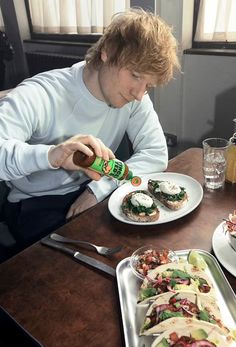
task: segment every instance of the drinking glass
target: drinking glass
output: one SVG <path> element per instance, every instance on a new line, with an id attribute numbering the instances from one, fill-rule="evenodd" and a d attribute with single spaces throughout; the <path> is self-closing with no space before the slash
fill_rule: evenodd
<path id="1" fill-rule="evenodd" d="M 227 150 L 229 145 L 229 141 L 225 139 L 221 138 L 207 138 L 202 142 L 203 146 L 203 171 L 205 182 L 206 188 L 213 189 L 218 189 L 223 187 L 225 180 L 226 162 Z"/>

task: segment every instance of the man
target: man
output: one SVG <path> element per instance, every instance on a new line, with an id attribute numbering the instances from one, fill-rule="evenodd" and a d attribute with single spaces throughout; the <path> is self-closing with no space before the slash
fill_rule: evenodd
<path id="1" fill-rule="evenodd" d="M 112 158 L 126 131 L 133 146 L 134 155 L 126 162 L 135 175 L 140 175 L 163 171 L 167 168 L 168 154 L 164 134 L 147 92 L 151 88 L 168 82 L 173 76 L 174 69 L 179 68 L 177 53 L 177 44 L 169 27 L 160 18 L 142 10 L 133 9 L 115 17 L 98 42 L 88 50 L 85 61 L 68 68 L 44 72 L 24 81 L 1 101 L 0 114 L 0 158 L 1 162 L 0 179 L 7 181 L 10 191 L 5 210 L 9 227 L 16 238 L 20 249 L 44 236 L 70 218 L 101 201 L 117 188 L 117 183 L 109 178 L 100 176 L 90 170 L 83 170 L 73 164 L 72 158 L 74 151 L 81 150 L 91 156 L 91 151 L 84 145 L 89 144 L 94 148 L 97 155 L 107 159 Z M 93 180 L 88 184 L 88 177 Z"/>

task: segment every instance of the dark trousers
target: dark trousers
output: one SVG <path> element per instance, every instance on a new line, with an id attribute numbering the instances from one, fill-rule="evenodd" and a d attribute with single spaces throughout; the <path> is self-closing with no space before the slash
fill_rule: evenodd
<path id="1" fill-rule="evenodd" d="M 21 201 L 17 203 L 13 203 L 6 201 L 4 208 L 5 219 L 10 231 L 16 240 L 15 253 L 17 253 L 40 239 L 61 226 L 67 222 L 65 217 L 71 205 L 85 189 L 88 182 L 85 184 L 81 185 L 79 190 L 74 192 L 63 195 L 52 195 L 29 198 Z"/>

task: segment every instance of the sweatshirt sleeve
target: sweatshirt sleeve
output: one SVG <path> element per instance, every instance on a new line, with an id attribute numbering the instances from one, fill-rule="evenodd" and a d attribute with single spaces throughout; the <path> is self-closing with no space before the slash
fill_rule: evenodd
<path id="1" fill-rule="evenodd" d="M 40 170 L 52 169 L 48 159 L 48 152 L 52 145 L 40 144 L 29 144 L 28 142 L 31 138 L 38 130 L 41 127 L 48 128 L 46 113 L 46 104 L 38 101 L 41 100 L 40 91 L 34 90 L 34 84 L 25 86 L 21 85 L 8 94 L 4 99 L 0 101 L 0 162 L 2 163 L 0 169 L 0 180 L 6 180 L 6 181 L 20 178 Z M 31 97 L 26 97 L 30 90 Z"/>
<path id="2" fill-rule="evenodd" d="M 157 172 L 161 172 L 166 170 L 168 163 L 168 153 L 166 141 L 163 130 L 159 121 L 157 114 L 154 109 L 151 101 L 148 95 L 146 95 L 141 102 L 134 102 L 131 109 L 131 113 L 128 124 L 127 131 L 128 136 L 133 146 L 134 153 L 126 162 L 132 172 L 136 176 L 142 176 Z M 89 186 L 99 202 L 105 198 L 117 188 L 121 183 L 107 177 L 102 177 L 102 179 L 98 181 L 89 182 Z"/>

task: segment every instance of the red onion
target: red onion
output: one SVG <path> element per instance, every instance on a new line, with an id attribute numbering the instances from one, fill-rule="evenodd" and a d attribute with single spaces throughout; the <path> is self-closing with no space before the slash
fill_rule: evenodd
<path id="1" fill-rule="evenodd" d="M 193 347 L 216 347 L 216 345 L 215 344 L 210 342 L 206 340 L 199 340 L 201 341 L 196 341 L 191 344 L 190 346 Z"/>

